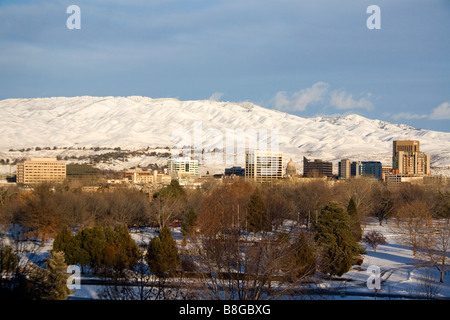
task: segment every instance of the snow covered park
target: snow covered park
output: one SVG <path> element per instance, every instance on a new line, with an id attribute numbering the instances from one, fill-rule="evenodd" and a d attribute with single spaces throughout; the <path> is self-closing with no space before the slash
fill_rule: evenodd
<path id="1" fill-rule="evenodd" d="M 389 229 L 389 223 L 380 226 L 377 219 L 369 220 L 363 232 L 374 230 L 382 232 L 386 238 L 388 243 L 377 247 L 375 252 L 372 248 L 367 247 L 362 266 L 355 266 L 340 278 L 332 281 L 322 279 L 314 286 L 310 287 L 312 293 L 306 299 L 335 300 L 377 300 L 450 299 L 450 274 L 446 274 L 443 283 L 439 282 L 440 274 L 435 267 L 419 268 L 415 263 L 412 250 L 397 243 L 396 237 Z M 98 299 L 99 286 L 93 285 L 82 285 L 80 289 L 69 296 L 69 300 L 88 299 Z M 182 237 L 179 228 L 173 228 L 173 236 L 179 243 Z M 148 239 L 140 239 L 140 234 L 134 234 L 135 240 L 141 240 L 148 241 Z M 147 238 L 153 236 L 146 234 Z M 299 300 L 306 297 L 298 297 Z"/>
<path id="2" fill-rule="evenodd" d="M 360 268 L 355 267 L 341 277 L 348 280 L 342 283 L 330 282 L 323 285 L 331 290 L 337 290 L 341 292 L 340 295 L 328 297 L 334 299 L 425 299 L 429 298 L 436 299 L 450 299 L 450 271 L 445 275 L 443 284 L 439 282 L 440 274 L 435 267 L 419 268 L 415 262 L 412 249 L 402 245 L 398 244 L 397 236 L 391 233 L 389 229 L 389 222 L 380 226 L 378 220 L 374 219 L 367 224 L 364 232 L 375 230 L 383 233 L 388 243 L 384 245 L 378 245 L 375 252 L 371 247 L 366 247 L 366 253 L 364 256 L 364 261 Z M 376 276 L 379 276 L 379 289 L 377 290 L 368 288 L 368 280 L 371 276 L 374 281 Z M 379 274 L 370 272 L 371 266 L 379 267 Z"/>

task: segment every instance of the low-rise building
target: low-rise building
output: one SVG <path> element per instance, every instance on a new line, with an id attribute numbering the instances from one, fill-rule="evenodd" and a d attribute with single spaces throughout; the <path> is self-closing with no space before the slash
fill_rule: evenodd
<path id="1" fill-rule="evenodd" d="M 17 183 L 27 185 L 43 183 L 50 182 L 62 183 L 66 178 L 66 162 L 61 160 L 57 160 L 57 158 L 31 158 L 17 164 Z"/>

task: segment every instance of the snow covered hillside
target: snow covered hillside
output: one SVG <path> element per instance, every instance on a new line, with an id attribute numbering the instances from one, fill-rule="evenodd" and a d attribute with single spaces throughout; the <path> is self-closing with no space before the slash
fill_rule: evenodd
<path id="1" fill-rule="evenodd" d="M 420 140 L 422 151 L 430 153 L 433 172 L 450 175 L 450 133 L 417 129 L 403 125 L 368 119 L 355 114 L 342 116 L 303 118 L 285 113 L 260 107 L 248 102 L 238 103 L 207 101 L 182 101 L 175 99 L 155 99 L 137 96 L 123 97 L 84 97 L 62 97 L 27 99 L 9 99 L 0 101 L 0 157 L 8 157 L 8 149 L 44 147 L 119 147 L 123 148 L 156 147 L 193 145 L 199 153 L 208 154 L 215 148 L 229 152 L 226 148 L 232 137 L 239 139 L 233 151 L 241 151 L 239 143 L 247 141 L 244 137 L 253 137 L 255 133 L 262 134 L 267 133 L 266 138 L 277 138 L 286 163 L 291 157 L 299 170 L 302 166 L 303 155 L 311 159 L 318 158 L 336 163 L 342 159 L 381 161 L 384 165 L 391 165 L 392 140 Z M 234 163 L 227 161 L 218 162 L 215 157 L 215 166 L 226 167 L 233 165 L 243 165 L 242 158 Z M 267 141 L 258 134 L 257 141 L 263 144 Z M 205 159 L 204 166 L 209 165 Z"/>

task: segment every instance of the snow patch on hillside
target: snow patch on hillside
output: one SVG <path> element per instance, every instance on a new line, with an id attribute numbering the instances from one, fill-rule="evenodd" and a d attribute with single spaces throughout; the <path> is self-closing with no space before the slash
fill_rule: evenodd
<path id="1" fill-rule="evenodd" d="M 10 157 L 9 149 L 33 148 L 37 146 L 62 147 L 120 147 L 126 149 L 162 146 L 175 147 L 180 139 L 180 131 L 185 133 L 185 140 L 202 149 L 197 152 L 210 153 L 214 148 L 223 149 L 227 142 L 227 133 L 231 132 L 241 143 L 246 134 L 267 132 L 269 138 L 273 135 L 278 134 L 279 148 L 284 154 L 285 164 L 292 158 L 298 169 L 302 168 L 303 155 L 311 159 L 318 158 L 336 163 L 342 159 L 381 161 L 384 165 L 391 165 L 392 140 L 420 140 L 422 151 L 430 153 L 433 173 L 438 172 L 447 175 L 450 170 L 450 133 L 419 129 L 404 125 L 369 119 L 355 114 L 329 117 L 304 118 L 261 107 L 249 102 L 232 103 L 205 100 L 193 101 L 181 101 L 173 98 L 155 99 L 137 96 L 121 97 L 100 97 L 82 96 L 80 97 L 61 97 L 26 99 L 9 99 L 0 101 L 0 157 Z M 204 168 L 221 170 L 232 165 L 243 165 L 242 158 L 237 163 L 202 163 Z M 258 138 L 263 147 L 268 147 L 263 138 Z"/>

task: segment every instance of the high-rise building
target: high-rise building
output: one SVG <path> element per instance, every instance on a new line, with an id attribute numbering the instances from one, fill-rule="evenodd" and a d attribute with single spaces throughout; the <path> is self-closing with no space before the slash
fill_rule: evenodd
<path id="1" fill-rule="evenodd" d="M 342 179 L 349 179 L 351 176 L 351 161 L 348 159 L 344 159 L 340 161 L 338 165 L 338 177 Z"/>
<path id="2" fill-rule="evenodd" d="M 332 169 L 332 164 L 331 162 L 323 161 L 320 159 L 316 159 L 313 161 L 308 160 L 305 156 L 303 160 L 304 177 L 331 177 L 333 176 Z"/>
<path id="3" fill-rule="evenodd" d="M 57 160 L 57 158 L 31 158 L 17 164 L 17 183 L 24 184 L 35 184 L 49 182 L 55 182 L 59 183 L 63 182 L 66 178 L 66 162 L 64 161 Z"/>
<path id="4" fill-rule="evenodd" d="M 173 178 L 186 178 L 198 176 L 199 173 L 198 168 L 198 160 L 193 160 L 188 157 L 184 158 L 174 159 L 168 160 L 167 166 L 168 164 L 168 174 Z"/>
<path id="5" fill-rule="evenodd" d="M 410 175 L 427 176 L 431 175 L 430 164 L 430 154 L 420 151 L 420 142 L 415 140 L 406 140 L 404 141 L 393 141 L 393 157 L 392 168 L 397 174 L 402 175 Z"/>
<path id="6" fill-rule="evenodd" d="M 283 156 L 282 152 L 273 152 L 269 150 L 255 150 L 253 151 L 246 151 L 245 158 L 245 177 L 248 179 L 252 179 L 258 182 L 264 182 L 271 181 L 275 179 L 283 178 Z"/>
<path id="7" fill-rule="evenodd" d="M 393 142 L 393 156 L 400 151 L 409 152 L 419 152 L 420 150 L 420 141 L 414 140 L 396 140 L 394 141 Z"/>

